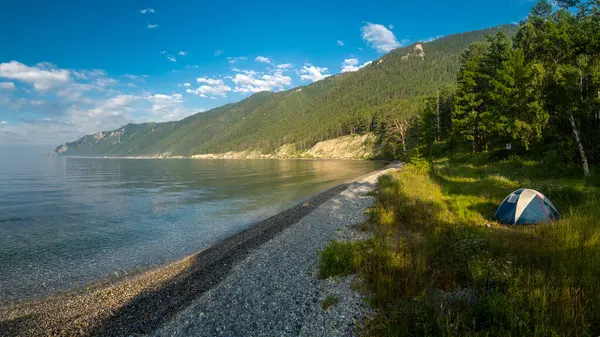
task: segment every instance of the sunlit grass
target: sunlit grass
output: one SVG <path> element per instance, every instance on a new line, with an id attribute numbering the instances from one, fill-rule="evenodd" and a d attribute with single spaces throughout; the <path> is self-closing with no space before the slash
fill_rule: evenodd
<path id="1" fill-rule="evenodd" d="M 346 243 L 352 250 L 352 264 L 345 272 L 358 271 L 369 289 L 371 302 L 379 311 L 364 333 L 370 335 L 431 336 L 446 335 L 473 336 L 596 336 L 600 334 L 600 212 L 600 192 L 596 184 L 574 178 L 558 178 L 542 174 L 539 163 L 515 159 L 491 164 L 478 160 L 455 160 L 441 159 L 427 165 L 408 166 L 394 175 L 380 177 L 375 193 L 376 204 L 368 213 L 374 238 L 360 245 Z M 520 187 L 534 188 L 548 196 L 561 212 L 561 220 L 545 225 L 509 227 L 496 223 L 492 218 L 496 208 L 509 193 Z"/>

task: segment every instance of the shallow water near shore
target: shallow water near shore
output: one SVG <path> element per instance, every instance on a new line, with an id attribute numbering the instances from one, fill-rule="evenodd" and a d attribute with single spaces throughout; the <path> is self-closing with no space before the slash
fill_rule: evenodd
<path id="1" fill-rule="evenodd" d="M 174 261 L 207 247 L 213 243 L 245 228 L 249 225 L 289 207 L 321 191 L 382 167 L 383 163 L 359 161 L 259 160 L 136 159 L 107 159 L 51 157 L 14 152 L 0 154 L 0 293 L 0 302 L 29 299 L 67 290 L 126 271 Z"/>

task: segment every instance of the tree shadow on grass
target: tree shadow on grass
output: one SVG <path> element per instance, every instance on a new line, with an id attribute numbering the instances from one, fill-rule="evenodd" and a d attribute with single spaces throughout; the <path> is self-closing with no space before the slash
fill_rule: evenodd
<path id="1" fill-rule="evenodd" d="M 496 211 L 499 206 L 498 204 L 494 202 L 489 201 L 487 202 L 482 202 L 469 206 L 468 209 L 478 212 L 481 216 L 490 221 L 495 221 L 494 216 L 494 215 Z"/>
<path id="2" fill-rule="evenodd" d="M 488 316 L 473 316 L 473 331 L 484 332 L 498 327 L 489 325 L 488 319 L 496 313 L 509 314 L 527 315 L 531 311 L 537 312 L 541 320 L 532 319 L 524 323 L 520 332 L 533 331 L 540 325 L 561 335 L 581 335 L 585 330 L 597 336 L 600 331 L 600 287 L 597 282 L 600 272 L 598 261 L 600 257 L 600 246 L 595 241 L 598 231 L 591 218 L 571 218 L 564 222 L 527 226 L 493 226 L 489 228 L 472 223 L 462 223 L 458 220 L 439 219 L 441 210 L 438 203 L 429 202 L 426 195 L 413 196 L 405 193 L 400 189 L 396 189 L 393 208 L 396 213 L 396 225 L 412 232 L 412 237 L 401 231 L 397 232 L 405 239 L 386 240 L 393 249 L 393 242 L 403 242 L 404 253 L 413 254 L 405 263 L 395 263 L 393 254 L 381 254 L 382 260 L 373 266 L 372 284 L 376 289 L 377 298 L 386 326 L 393 326 L 398 331 L 404 328 L 418 336 L 414 327 L 408 327 L 405 317 L 393 316 L 393 309 L 407 304 L 411 297 L 423 293 L 428 286 L 432 293 L 441 292 L 451 294 L 457 289 L 472 289 L 476 300 L 492 301 L 497 298 L 507 299 Z M 497 206 L 493 201 L 465 205 L 490 220 Z M 572 201 L 574 205 L 580 202 L 578 189 L 568 191 L 560 202 Z M 414 245 L 412 239 L 420 234 L 430 243 L 420 246 Z M 427 254 L 425 270 L 421 264 L 411 264 L 412 259 Z M 435 220 L 435 232 L 422 223 Z M 414 319 L 425 319 L 420 313 Z M 428 328 L 436 325 L 432 322 L 428 322 Z M 463 312 L 469 316 L 471 308 Z M 425 278 L 429 283 L 418 282 Z M 567 237 L 573 232 L 573 239 Z"/>

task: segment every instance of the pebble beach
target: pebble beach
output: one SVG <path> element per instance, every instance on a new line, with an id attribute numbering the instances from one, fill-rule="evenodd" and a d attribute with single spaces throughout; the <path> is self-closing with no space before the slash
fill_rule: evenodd
<path id="1" fill-rule="evenodd" d="M 85 288 L 39 300 L 0 306 L 0 335 L 102 335 L 203 336 L 352 336 L 368 314 L 369 308 L 362 296 L 351 289 L 353 276 L 343 278 L 322 280 L 317 277 L 318 253 L 332 239 L 351 239 L 360 235 L 353 228 L 365 220 L 363 211 L 374 202 L 367 194 L 374 188 L 378 177 L 399 166 L 395 166 L 368 175 L 325 191 L 304 202 L 276 215 L 183 260 L 115 280 L 100 282 Z M 328 296 L 335 296 L 340 301 L 325 311 L 320 304 Z"/>

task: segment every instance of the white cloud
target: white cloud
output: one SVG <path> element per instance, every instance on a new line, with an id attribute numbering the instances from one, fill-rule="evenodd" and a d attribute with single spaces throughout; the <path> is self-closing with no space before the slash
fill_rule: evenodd
<path id="1" fill-rule="evenodd" d="M 139 11 L 143 14 L 150 13 L 155 13 L 155 10 L 151 8 L 148 8 L 144 9 L 141 10 Z"/>
<path id="2" fill-rule="evenodd" d="M 224 52 L 224 51 L 220 49 L 216 49 L 214 53 L 215 56 L 219 56 L 223 54 Z"/>
<path id="3" fill-rule="evenodd" d="M 353 72 L 358 70 L 372 63 L 372 61 L 370 61 L 366 62 L 359 66 L 358 67 L 359 61 L 357 58 L 348 58 L 350 59 L 345 59 L 342 64 L 342 68 L 341 72 L 343 73 L 348 72 Z"/>
<path id="4" fill-rule="evenodd" d="M 175 62 L 177 61 L 175 57 L 171 55 L 167 55 L 167 59 L 171 62 Z"/>
<path id="5" fill-rule="evenodd" d="M 203 78 L 198 78 L 195 80 L 199 83 L 205 83 L 209 85 L 220 85 L 224 84 L 223 80 L 219 79 L 213 79 L 202 77 Z"/>
<path id="6" fill-rule="evenodd" d="M 100 78 L 95 81 L 95 83 L 96 85 L 103 88 L 109 86 L 115 85 L 118 81 L 114 79 L 110 78 Z"/>
<path id="7" fill-rule="evenodd" d="M 234 64 L 241 60 L 247 60 L 247 57 L 241 56 L 243 57 L 229 57 L 226 59 L 230 60 L 227 62 L 230 64 Z"/>
<path id="8" fill-rule="evenodd" d="M 301 79 L 304 80 L 309 80 L 313 82 L 315 82 L 323 79 L 331 75 L 327 73 L 328 69 L 311 65 L 312 64 L 305 64 L 301 70 Z"/>
<path id="9" fill-rule="evenodd" d="M 163 50 L 159 52 L 164 55 L 165 54 L 168 52 L 166 50 Z"/>
<path id="10" fill-rule="evenodd" d="M 401 45 L 397 40 L 393 32 L 387 29 L 385 26 L 368 22 L 366 25 L 361 28 L 362 38 L 366 43 L 379 52 L 388 52 L 392 50 L 401 46 Z"/>
<path id="11" fill-rule="evenodd" d="M 8 122 L 6 121 L 0 121 L 0 124 L 8 124 Z"/>
<path id="12" fill-rule="evenodd" d="M 157 24 L 149 24 L 148 23 L 147 28 L 152 29 L 159 27 L 159 25 Z"/>
<path id="13" fill-rule="evenodd" d="M 271 62 L 271 61 L 268 57 L 258 56 L 255 59 L 255 61 L 261 63 L 265 63 L 270 64 Z"/>
<path id="14" fill-rule="evenodd" d="M 131 111 L 130 105 L 138 98 L 132 95 L 126 95 L 120 94 L 105 101 L 99 105 L 95 108 L 88 111 L 88 116 L 109 115 L 119 115 L 126 111 Z"/>
<path id="15" fill-rule="evenodd" d="M 69 70 L 59 69 L 51 65 L 45 63 L 39 64 L 35 67 L 30 67 L 16 61 L 9 62 L 0 64 L 0 77 L 21 81 L 31 85 L 37 90 L 42 91 L 48 90 L 65 84 L 71 80 Z"/>
<path id="16" fill-rule="evenodd" d="M 187 54 L 187 52 L 183 51 L 179 51 L 178 54 L 180 56 L 186 56 Z"/>
<path id="17" fill-rule="evenodd" d="M 235 68 L 232 68 L 232 71 L 237 72 L 243 73 L 249 76 L 253 76 L 257 74 L 257 72 L 253 70 L 247 70 Z"/>
<path id="18" fill-rule="evenodd" d="M 344 46 L 344 42 L 340 40 L 337 40 L 337 45 L 341 47 L 342 46 Z"/>
<path id="19" fill-rule="evenodd" d="M 10 82 L 0 82 L 0 89 L 9 90 L 14 90 L 15 88 L 15 87 L 14 83 Z"/>
<path id="20" fill-rule="evenodd" d="M 342 73 L 347 72 L 351 72 L 356 71 L 360 68 L 357 66 L 359 62 L 360 61 L 356 58 L 352 58 L 348 59 L 345 59 L 342 64 L 342 69 L 341 71 Z"/>
<path id="21" fill-rule="evenodd" d="M 425 42 L 431 42 L 436 40 L 444 36 L 440 35 L 437 35 L 439 36 L 431 37 L 429 38 L 424 41 Z"/>
<path id="22" fill-rule="evenodd" d="M 293 65 L 289 63 L 285 63 L 287 64 L 280 64 L 276 66 L 276 68 L 284 70 L 287 70 L 293 68 Z"/>
<path id="23" fill-rule="evenodd" d="M 291 85 L 292 81 L 290 77 L 283 75 L 283 70 L 277 70 L 270 74 L 265 74 L 261 76 L 256 76 L 258 75 L 255 71 L 252 70 L 248 71 L 241 71 L 245 73 L 237 73 L 232 81 L 233 81 L 235 85 L 234 92 L 253 93 L 264 91 L 275 91 L 284 90 L 287 86 Z"/>
<path id="24" fill-rule="evenodd" d="M 220 96 L 225 97 L 228 95 L 226 93 L 232 91 L 231 87 L 225 85 L 222 79 L 214 79 L 203 77 L 195 79 L 197 83 L 204 83 L 195 89 L 187 88 L 186 92 L 190 94 L 194 94 L 204 98 L 213 98 L 216 96 Z"/>
<path id="25" fill-rule="evenodd" d="M 71 70 L 71 73 L 75 78 L 80 79 L 87 79 L 106 76 L 106 74 L 103 70 L 97 69 L 93 69 L 89 70 Z"/>
<path id="26" fill-rule="evenodd" d="M 183 101 L 183 97 L 181 94 L 175 93 L 171 95 L 163 94 L 159 94 L 149 95 L 144 98 L 157 106 L 152 108 L 160 109 L 162 106 L 174 103 L 182 103 Z"/>
<path id="27" fill-rule="evenodd" d="M 185 87 L 191 87 L 191 84 L 187 82 L 182 85 Z"/>

